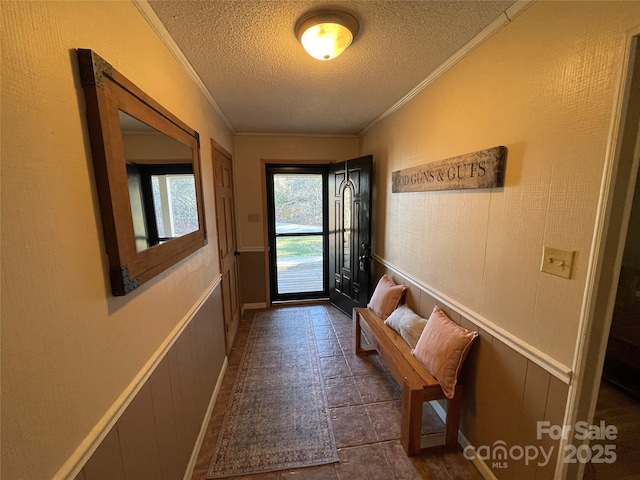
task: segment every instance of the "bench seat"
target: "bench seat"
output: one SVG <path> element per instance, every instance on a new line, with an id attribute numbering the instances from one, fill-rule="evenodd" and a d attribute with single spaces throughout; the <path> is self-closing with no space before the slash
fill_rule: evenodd
<path id="1" fill-rule="evenodd" d="M 411 348 L 399 334 L 385 324 L 374 312 L 367 308 L 353 308 L 354 347 L 355 353 L 359 355 L 375 350 L 380 356 L 402 389 L 401 432 L 401 443 L 408 456 L 415 456 L 420 452 L 423 402 L 443 399 L 447 399 L 445 439 L 444 445 L 448 448 L 456 448 L 461 404 L 461 384 L 456 385 L 454 397 L 448 400 L 438 382 L 411 353 Z M 373 345 L 365 349 L 361 344 L 361 334 L 362 332 Z"/>

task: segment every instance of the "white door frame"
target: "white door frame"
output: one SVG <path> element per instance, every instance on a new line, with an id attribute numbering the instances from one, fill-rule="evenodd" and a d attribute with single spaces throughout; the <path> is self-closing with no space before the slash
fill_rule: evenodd
<path id="1" fill-rule="evenodd" d="M 593 421 L 612 317 L 619 276 L 635 187 L 640 153 L 640 125 L 629 125 L 627 121 L 630 98 L 635 102 L 640 102 L 640 91 L 632 91 L 631 79 L 635 68 L 640 75 L 640 62 L 636 62 L 636 51 L 639 46 L 640 27 L 629 34 L 625 54 L 626 61 L 620 74 L 617 94 L 613 112 L 593 240 L 590 255 L 587 282 L 581 314 L 581 319 L 573 365 L 573 372 L 565 415 L 564 425 L 571 428 L 580 420 Z M 585 464 L 568 464 L 563 462 L 564 455 L 560 455 L 556 470 L 556 478 L 582 478 Z M 560 445 L 561 453 L 570 442 L 577 447 L 581 442 L 572 438 L 564 438 Z M 630 159 L 622 154 L 630 141 L 636 142 Z"/>

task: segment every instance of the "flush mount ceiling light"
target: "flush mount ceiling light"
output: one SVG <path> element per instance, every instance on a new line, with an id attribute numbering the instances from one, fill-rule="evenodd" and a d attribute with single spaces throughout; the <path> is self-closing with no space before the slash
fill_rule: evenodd
<path id="1" fill-rule="evenodd" d="M 313 57 L 320 60 L 331 60 L 340 55 L 351 43 L 358 33 L 359 29 L 358 21 L 349 13 L 339 10 L 318 10 L 305 15 L 298 20 L 295 29 L 296 36 L 308 53 Z"/>

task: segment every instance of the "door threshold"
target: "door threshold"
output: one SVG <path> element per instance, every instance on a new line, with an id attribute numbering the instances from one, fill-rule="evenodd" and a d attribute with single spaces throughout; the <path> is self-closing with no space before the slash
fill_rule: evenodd
<path id="1" fill-rule="evenodd" d="M 324 298 L 303 299 L 287 300 L 279 300 L 275 301 L 275 300 L 270 303 L 273 305 L 295 305 L 299 304 L 302 305 L 323 304 L 329 302 L 329 298 L 328 297 Z"/>

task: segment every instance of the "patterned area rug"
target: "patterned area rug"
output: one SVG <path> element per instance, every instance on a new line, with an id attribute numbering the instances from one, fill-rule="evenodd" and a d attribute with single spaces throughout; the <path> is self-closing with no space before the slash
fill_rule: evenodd
<path id="1" fill-rule="evenodd" d="M 256 313 L 230 402 L 207 475 L 207 479 L 213 479 L 337 462 L 338 458 L 311 319 L 302 308 Z"/>

